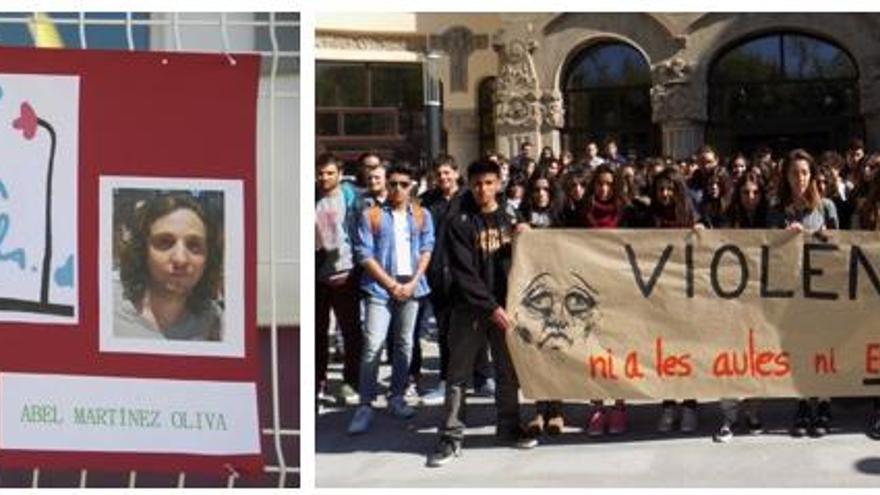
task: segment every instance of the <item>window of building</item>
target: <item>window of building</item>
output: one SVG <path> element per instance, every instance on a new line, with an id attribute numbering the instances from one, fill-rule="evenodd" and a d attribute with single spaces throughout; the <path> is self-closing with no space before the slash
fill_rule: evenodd
<path id="1" fill-rule="evenodd" d="M 318 61 L 316 65 L 316 131 L 319 147 L 340 153 L 347 159 L 367 150 L 377 151 L 381 154 L 416 161 L 424 139 L 423 85 L 422 68 L 421 64 Z"/>
<path id="2" fill-rule="evenodd" d="M 641 53 L 632 46 L 619 42 L 604 42 L 588 46 L 577 52 L 567 65 L 563 74 L 563 89 L 565 112 L 565 126 L 563 130 L 563 147 L 579 156 L 590 139 L 600 141 L 615 136 L 623 153 L 635 153 L 641 156 L 659 153 L 659 130 L 652 122 L 652 112 L 650 98 L 651 75 L 649 65 Z"/>
<path id="3" fill-rule="evenodd" d="M 864 127 L 859 111 L 858 68 L 851 56 L 840 46 L 828 40 L 800 33 L 785 32 L 764 35 L 739 42 L 723 51 L 711 66 L 708 78 L 709 89 L 707 141 L 713 143 L 726 153 L 737 151 L 752 152 L 757 146 L 767 145 L 780 153 L 800 146 L 817 153 L 826 149 L 843 149 L 850 137 L 863 135 Z"/>

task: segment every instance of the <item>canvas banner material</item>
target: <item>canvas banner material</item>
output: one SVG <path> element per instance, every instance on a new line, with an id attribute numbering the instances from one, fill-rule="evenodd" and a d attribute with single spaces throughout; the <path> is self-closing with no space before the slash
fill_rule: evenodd
<path id="1" fill-rule="evenodd" d="M 531 399 L 712 399 L 731 397 L 849 396 L 880 394 L 880 240 L 878 233 L 835 231 L 816 234 L 774 230 L 550 230 L 524 232 L 515 242 L 507 305 L 514 325 L 506 337 L 523 392 Z"/>

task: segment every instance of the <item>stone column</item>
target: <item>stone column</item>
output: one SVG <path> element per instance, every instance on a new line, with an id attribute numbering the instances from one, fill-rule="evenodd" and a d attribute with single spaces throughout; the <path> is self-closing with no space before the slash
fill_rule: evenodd
<path id="1" fill-rule="evenodd" d="M 561 152 L 561 130 L 564 125 L 564 108 L 562 99 L 562 95 L 557 89 L 551 89 L 544 92 L 540 100 L 541 104 L 541 123 L 540 127 L 542 142 L 542 146 L 552 146 L 555 156 L 560 156 Z"/>
<path id="2" fill-rule="evenodd" d="M 867 73 L 861 82 L 860 86 L 861 104 L 861 112 L 865 122 L 865 141 L 866 149 L 871 150 L 875 150 L 880 149 L 880 66 Z"/>
<path id="3" fill-rule="evenodd" d="M 692 77 L 692 65 L 679 56 L 674 56 L 655 65 L 652 70 L 654 84 L 651 89 L 652 114 L 653 121 L 661 126 L 663 142 L 662 143 L 662 153 L 676 159 L 688 157 L 704 144 L 704 132 L 706 121 L 706 86 Z"/>
<path id="4" fill-rule="evenodd" d="M 695 153 L 704 142 L 704 135 L 705 123 L 691 120 L 668 120 L 661 123 L 662 141 L 662 147 L 663 153 L 676 159 L 685 158 Z"/>
<path id="5" fill-rule="evenodd" d="M 493 47 L 499 56 L 499 64 L 495 100 L 496 151 L 512 157 L 518 153 L 520 145 L 524 142 L 531 142 L 538 150 L 542 145 L 540 127 L 542 119 L 542 108 L 536 73 L 532 57 L 532 53 L 537 49 L 537 42 L 530 38 L 526 32 L 500 30 L 493 38 Z"/>

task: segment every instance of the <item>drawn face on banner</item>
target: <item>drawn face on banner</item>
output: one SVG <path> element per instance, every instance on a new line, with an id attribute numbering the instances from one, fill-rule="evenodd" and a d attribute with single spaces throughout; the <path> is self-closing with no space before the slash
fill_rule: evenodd
<path id="1" fill-rule="evenodd" d="M 554 352 L 566 351 L 579 341 L 585 341 L 598 326 L 601 319 L 599 308 L 598 292 L 578 274 L 572 271 L 564 274 L 543 273 L 533 278 L 523 291 L 517 313 L 517 321 L 516 334 L 525 345 L 534 345 L 538 350 Z"/>

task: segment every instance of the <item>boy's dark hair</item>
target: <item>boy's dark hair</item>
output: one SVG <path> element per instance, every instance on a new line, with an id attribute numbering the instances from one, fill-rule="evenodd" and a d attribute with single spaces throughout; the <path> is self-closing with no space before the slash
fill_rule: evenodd
<path id="1" fill-rule="evenodd" d="M 704 145 L 700 147 L 697 153 L 697 155 L 701 155 L 707 153 L 711 153 L 718 157 L 718 154 L 716 150 L 712 146 L 708 144 L 704 144 Z"/>
<path id="2" fill-rule="evenodd" d="M 468 178 L 470 179 L 478 175 L 493 174 L 500 178 L 501 176 L 501 169 L 499 164 L 488 160 L 482 160 L 480 161 L 476 161 L 470 164 L 468 168 Z"/>
<path id="3" fill-rule="evenodd" d="M 407 162 L 398 162 L 391 165 L 386 171 L 386 176 L 389 177 L 394 174 L 406 175 L 412 179 L 415 174 L 413 167 Z"/>
<path id="4" fill-rule="evenodd" d="M 864 141 L 859 138 L 853 138 L 849 140 L 848 149 L 849 151 L 853 151 L 859 149 L 864 149 Z"/>
<path id="5" fill-rule="evenodd" d="M 372 151 L 368 151 L 359 155 L 357 159 L 358 164 L 362 165 L 366 158 L 373 156 L 380 160 L 381 163 L 382 159 L 379 155 L 378 153 Z"/>
<path id="6" fill-rule="evenodd" d="M 436 171 L 438 169 L 443 166 L 448 166 L 457 172 L 459 169 L 458 164 L 453 156 L 448 154 L 439 154 L 435 159 L 432 164 L 432 170 Z"/>
<path id="7" fill-rule="evenodd" d="M 316 168 L 322 168 L 331 165 L 335 165 L 339 170 L 340 166 L 339 161 L 335 155 L 331 152 L 324 152 L 317 156 L 316 163 Z"/>

